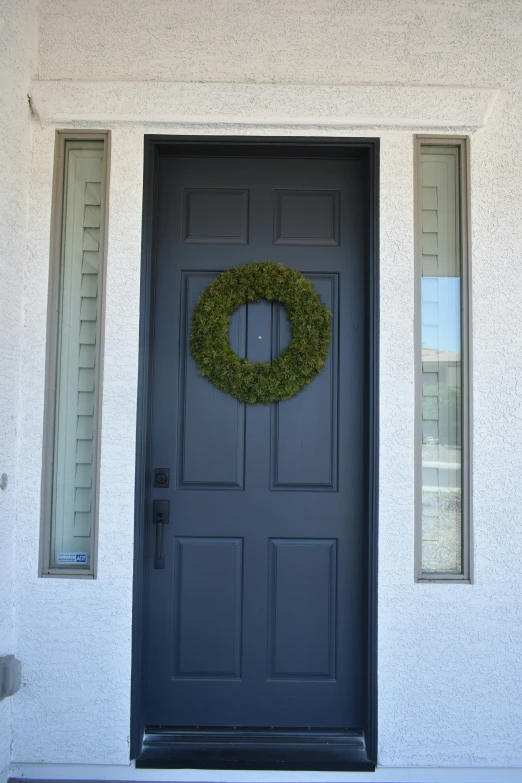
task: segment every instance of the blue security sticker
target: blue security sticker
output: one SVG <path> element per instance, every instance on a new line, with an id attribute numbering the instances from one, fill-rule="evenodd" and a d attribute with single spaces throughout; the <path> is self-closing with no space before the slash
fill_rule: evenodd
<path id="1" fill-rule="evenodd" d="M 62 553 L 57 554 L 57 564 L 64 565 L 68 564 L 72 565 L 79 564 L 87 564 L 87 553 Z"/>

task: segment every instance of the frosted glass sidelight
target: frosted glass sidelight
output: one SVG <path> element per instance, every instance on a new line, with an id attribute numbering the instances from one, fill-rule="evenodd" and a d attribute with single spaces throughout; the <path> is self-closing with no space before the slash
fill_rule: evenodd
<path id="1" fill-rule="evenodd" d="M 96 501 L 97 420 L 99 411 L 101 266 L 104 199 L 104 141 L 73 140 L 64 142 L 61 255 L 58 282 L 58 316 L 57 329 L 51 509 L 51 534 L 49 568 L 92 572 L 92 540 Z"/>
<path id="2" fill-rule="evenodd" d="M 418 244 L 420 259 L 420 316 L 421 320 L 420 382 L 417 392 L 421 397 L 418 413 L 422 425 L 417 430 L 421 452 L 420 480 L 421 484 L 421 575 L 463 575 L 463 416 L 462 373 L 462 306 L 463 298 L 462 273 L 460 145 L 446 145 L 420 144 L 418 199 Z"/>

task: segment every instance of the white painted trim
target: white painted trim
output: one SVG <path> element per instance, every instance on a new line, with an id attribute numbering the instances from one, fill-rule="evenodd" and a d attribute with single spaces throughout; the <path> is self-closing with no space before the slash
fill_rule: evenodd
<path id="1" fill-rule="evenodd" d="M 19 778 L 32 780 L 63 781 L 137 781 L 183 783 L 245 783 L 251 781 L 258 783 L 519 783 L 522 779 L 522 768 L 489 768 L 481 767 L 463 768 L 441 767 L 379 767 L 374 773 L 364 772 L 296 772 L 208 770 L 173 770 L 137 769 L 131 765 L 34 764 L 10 764 L 8 776 L 13 779 Z"/>
<path id="2" fill-rule="evenodd" d="M 465 87 L 363 85 L 341 86 L 170 83 L 166 82 L 126 82 L 44 81 L 34 80 L 31 85 L 31 100 L 43 122 L 134 122 L 160 124 L 230 124 L 313 127 L 348 128 L 352 127 L 436 130 L 470 133 L 483 128 L 498 95 L 498 89 Z"/>

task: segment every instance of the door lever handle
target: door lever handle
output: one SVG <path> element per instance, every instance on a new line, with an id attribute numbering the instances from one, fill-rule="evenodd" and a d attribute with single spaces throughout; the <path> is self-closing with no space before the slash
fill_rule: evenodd
<path id="1" fill-rule="evenodd" d="M 165 559 L 163 552 L 163 526 L 169 523 L 170 509 L 170 500 L 161 499 L 153 501 L 153 523 L 156 529 L 155 546 L 155 552 L 154 569 L 164 569 Z"/>

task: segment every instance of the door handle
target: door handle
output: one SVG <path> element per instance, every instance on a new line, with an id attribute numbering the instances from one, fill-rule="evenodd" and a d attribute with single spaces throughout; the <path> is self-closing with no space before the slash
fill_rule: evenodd
<path id="1" fill-rule="evenodd" d="M 170 501 L 163 499 L 153 501 L 153 523 L 156 529 L 155 546 L 155 552 L 154 569 L 164 569 L 165 559 L 163 552 L 163 526 L 169 523 L 170 509 Z"/>

